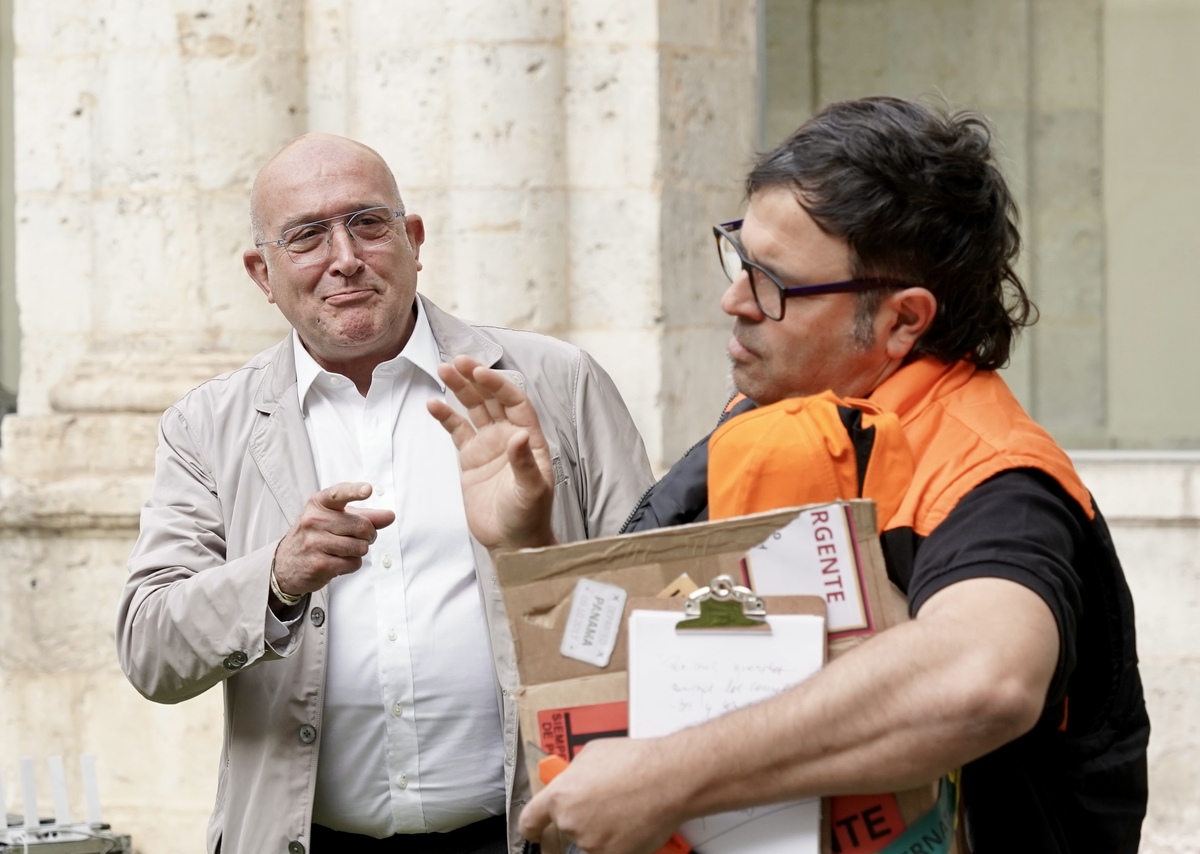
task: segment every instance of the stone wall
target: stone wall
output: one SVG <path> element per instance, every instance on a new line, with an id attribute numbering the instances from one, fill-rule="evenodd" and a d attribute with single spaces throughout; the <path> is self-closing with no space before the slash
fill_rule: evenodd
<path id="1" fill-rule="evenodd" d="M 1195 95 L 1186 46 L 1200 27 L 1200 10 L 1164 0 L 765 0 L 765 112 L 758 114 L 755 0 L 310 0 L 304 2 L 15 2 L 16 278 L 22 335 L 20 415 L 3 419 L 0 461 L 0 778 L 13 793 L 16 757 L 96 753 L 106 817 L 148 854 L 199 851 L 215 785 L 222 710 L 218 691 L 171 708 L 139 698 L 116 668 L 112 634 L 116 599 L 150 478 L 157 414 L 188 387 L 241 361 L 281 335 L 285 326 L 242 271 L 248 189 L 256 169 L 281 144 L 307 128 L 349 134 L 377 147 L 394 166 L 409 207 L 427 218 L 421 289 L 463 317 L 548 331 L 586 345 L 610 370 L 627 399 L 657 464 L 670 463 L 705 430 L 724 400 L 726 322 L 716 305 L 724 281 L 714 262 L 709 226 L 740 210 L 740 177 L 760 140 L 771 145 L 824 101 L 873 91 L 914 95 L 935 89 L 994 118 L 1024 218 L 1029 250 L 1022 266 L 1045 313 L 1008 377 L 1037 414 L 1070 445 L 1187 441 L 1187 429 L 1165 436 L 1148 414 L 1182 384 L 1158 365 L 1186 365 L 1200 339 L 1186 331 L 1196 266 L 1179 252 L 1199 215 L 1185 202 L 1196 171 L 1187 159 L 1196 111 L 1178 110 L 1177 126 L 1138 133 Z M 1141 653 L 1154 726 L 1145 852 L 1200 852 L 1200 698 L 1190 626 L 1200 600 L 1197 456 L 1081 454 L 1077 462 L 1109 518 L 1137 600 Z M 1138 332 L 1147 317 L 1169 335 Z M 1150 191 L 1167 193 L 1166 220 Z"/>
<path id="2" fill-rule="evenodd" d="M 222 713 L 219 691 L 171 708 L 139 698 L 116 667 L 113 634 L 116 601 L 150 479 L 158 415 L 190 386 L 236 365 L 281 336 L 286 327 L 242 271 L 240 255 L 248 243 L 247 196 L 255 171 L 283 142 L 308 129 L 344 133 L 376 147 L 393 165 L 409 208 L 424 215 L 429 229 L 420 288 L 465 318 L 544 331 L 578 341 L 608 366 L 627 398 L 655 459 L 676 458 L 725 404 L 723 343 L 729 328 L 716 306 L 723 280 L 712 256 L 710 223 L 737 212 L 740 174 L 754 141 L 756 20 L 753 0 L 645 3 L 640 0 L 454 0 L 439 4 L 378 0 L 194 4 L 86 0 L 56 7 L 18 1 L 14 10 L 16 277 L 22 338 L 19 414 L 0 422 L 0 776 L 13 792 L 17 756 L 64 755 L 72 792 L 81 792 L 74 756 L 96 754 L 106 818 L 147 853 L 200 850 L 215 788 Z"/>

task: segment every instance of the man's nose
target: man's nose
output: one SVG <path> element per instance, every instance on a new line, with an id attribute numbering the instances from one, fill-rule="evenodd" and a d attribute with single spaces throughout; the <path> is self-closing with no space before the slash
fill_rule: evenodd
<path id="1" fill-rule="evenodd" d="M 361 265 L 361 260 L 358 256 L 360 245 L 346 223 L 338 223 L 331 227 L 329 233 L 329 256 L 332 264 L 341 269 L 356 268 Z"/>
<path id="2" fill-rule="evenodd" d="M 754 320 L 762 320 L 764 316 L 757 304 L 751 286 L 748 272 L 743 268 L 729 284 L 722 296 L 720 303 L 721 308 L 726 314 L 736 317 L 743 317 Z"/>

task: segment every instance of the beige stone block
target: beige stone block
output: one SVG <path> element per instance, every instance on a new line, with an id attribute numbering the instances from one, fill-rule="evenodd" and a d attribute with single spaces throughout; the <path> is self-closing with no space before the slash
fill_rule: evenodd
<path id="1" fill-rule="evenodd" d="M 816 72 L 819 85 L 814 110 L 828 103 L 869 94 L 892 94 L 896 91 L 888 86 L 887 76 L 890 54 L 887 0 L 845 0 L 835 3 L 818 3 L 816 19 L 818 51 Z M 931 40 L 922 37 L 921 44 Z"/>
<path id="2" fill-rule="evenodd" d="M 103 472 L 95 474 L 64 476 L 60 479 L 20 479 L 8 476 L 0 477 L 0 533 L 8 529 L 30 537 L 87 533 L 103 538 L 131 538 L 137 529 L 140 506 L 150 492 L 151 474 L 134 471 L 122 474 Z"/>
<path id="3" fill-rule="evenodd" d="M 301 53 L 281 54 L 261 49 L 251 56 L 232 58 L 205 58 L 188 61 L 182 69 L 188 110 L 180 117 L 181 149 L 168 166 L 176 172 L 187 189 L 202 192 L 235 192 L 241 196 L 244 212 L 253 178 L 271 155 L 285 143 L 306 131 L 306 107 L 303 86 L 304 61 Z M 234 91 L 246 95 L 231 103 L 226 94 Z"/>
<path id="4" fill-rule="evenodd" d="M 726 345 L 729 339 L 729 330 L 696 327 L 669 330 L 664 333 L 662 359 L 664 398 L 663 439 L 663 465 L 669 466 L 679 459 L 686 450 L 711 431 L 733 391 L 730 383 Z"/>
<path id="5" fill-rule="evenodd" d="M 1200 525 L 1200 455 L 1193 452 L 1139 451 L 1132 452 L 1082 451 L 1071 453 L 1074 465 L 1094 496 L 1111 525 L 1143 526 L 1154 523 Z M 1195 536 L 1195 533 L 1172 533 L 1171 536 Z"/>
<path id="6" fill-rule="evenodd" d="M 125 564 L 133 544 L 132 530 L 115 539 L 84 538 L 78 531 L 64 537 L 61 531 L 40 531 L 20 538 L 0 537 L 0 563 L 5 569 L 2 582 L 5 593 L 0 609 L 4 626 L 0 633 L 0 666 L 7 670 L 28 670 L 43 673 L 85 671 L 110 667 L 115 655 L 114 629 L 117 600 L 126 577 Z"/>
<path id="7" fill-rule="evenodd" d="M 873 94 L 892 94 L 907 97 L 940 94 L 957 106 L 987 106 L 1014 109 L 1026 101 L 1028 52 L 1026 3 L 1009 0 L 850 0 L 837 3 L 822 3 L 817 7 L 819 56 L 820 104 Z"/>
<path id="8" fill-rule="evenodd" d="M 660 175 L 661 152 L 659 146 L 660 105 L 659 86 L 660 54 L 650 45 L 583 44 L 572 47 L 567 57 L 565 112 L 567 149 L 566 168 L 572 188 L 612 188 L 651 187 Z"/>
<path id="9" fill-rule="evenodd" d="M 659 40 L 660 3 L 626 2 L 614 3 L 610 0 L 564 0 L 566 39 L 572 44 L 603 43 L 617 45 L 637 45 L 648 46 Z"/>
<path id="10" fill-rule="evenodd" d="M 474 321 L 556 334 L 568 328 L 568 298 L 564 280 L 567 268 L 567 218 L 566 195 L 563 190 L 507 189 L 450 189 L 453 256 L 445 258 L 451 280 L 455 283 L 456 302 L 463 316 Z"/>
<path id="11" fill-rule="evenodd" d="M 1058 112 L 1034 117 L 1032 144 L 1031 200 L 1033 215 L 1029 235 L 1036 250 L 1034 266 L 1040 306 L 1045 317 L 1071 319 L 1096 318 L 1102 311 L 1104 262 L 1100 135 L 1100 116 L 1094 112 Z"/>
<path id="12" fill-rule="evenodd" d="M 698 49 L 753 55 L 757 50 L 758 25 L 756 0 L 674 0 L 659 4 L 659 41 L 667 49 L 675 48 L 691 51 Z"/>
<path id="13" fill-rule="evenodd" d="M 29 340 L 57 341 L 64 346 L 77 345 L 89 329 L 91 321 L 95 256 L 104 254 L 105 248 L 93 238 L 91 211 L 81 196 L 36 194 L 19 196 L 16 208 L 16 291 L 22 333 Z M 48 286 L 47 272 L 49 259 L 53 259 L 53 287 Z"/>
<path id="14" fill-rule="evenodd" d="M 454 106 L 450 136 L 446 143 L 450 151 L 454 186 L 480 187 L 536 188 L 563 185 L 565 178 L 565 146 L 562 110 L 564 72 L 561 48 L 547 44 L 479 45 L 467 43 L 453 46 L 448 84 Z"/>
<path id="15" fill-rule="evenodd" d="M 764 0 L 762 13 L 765 18 L 763 35 L 765 104 L 763 104 L 764 147 L 770 149 L 786 139 L 801 123 L 815 112 L 814 95 L 816 58 L 813 26 L 813 0 Z"/>
<path id="16" fill-rule="evenodd" d="M 96 252 L 92 285 L 95 302 L 92 336 L 108 343 L 123 342 L 126 346 L 165 349 L 170 343 L 199 338 L 194 325 L 195 319 L 204 315 L 200 241 L 196 240 L 199 217 L 197 196 L 126 190 L 96 198 L 90 206 L 90 228 L 101 251 Z M 179 228 L 181 223 L 191 223 L 193 228 Z"/>
<path id="17" fill-rule="evenodd" d="M 742 208 L 740 187 L 732 184 L 726 192 L 696 191 L 691 189 L 668 187 L 663 191 L 662 254 L 663 301 L 664 322 L 668 329 L 687 327 L 729 328 L 730 318 L 720 310 L 720 300 L 729 283 L 719 265 L 712 228 L 713 224 L 738 217 Z"/>
<path id="18" fill-rule="evenodd" d="M 457 249 L 455 233 L 454 201 L 440 188 L 420 186 L 408 191 L 403 187 L 407 209 L 422 216 L 426 232 L 425 242 L 420 251 L 420 258 L 423 268 L 419 275 L 418 290 L 432 299 L 442 308 L 456 314 L 459 310 L 457 302 L 460 283 L 454 279 L 454 261 Z M 478 285 L 473 282 L 463 284 Z"/>
<path id="19" fill-rule="evenodd" d="M 182 339 L 195 341 L 195 347 L 203 352 L 231 353 L 236 360 L 260 351 L 279 341 L 290 328 L 277 307 L 271 304 L 243 268 L 242 253 L 252 246 L 248 216 L 248 189 L 236 187 L 221 192 L 213 191 L 197 195 L 195 207 L 178 211 L 177 229 L 185 232 L 194 245 L 198 268 L 193 272 L 172 270 L 159 279 L 130 283 L 138 289 L 161 290 L 163 299 L 170 303 L 177 301 L 175 277 L 190 275 L 194 278 L 200 310 L 195 316 L 183 318 Z M 164 310 L 155 325 L 162 325 L 174 312 Z M 194 220 L 185 220 L 184 213 L 194 213 Z M 173 339 L 178 346 L 180 336 Z"/>
<path id="20" fill-rule="evenodd" d="M 14 35 L 22 51 L 40 55 L 61 56 L 100 52 L 106 50 L 143 50 L 170 40 L 176 30 L 176 16 L 170 4 L 138 4 L 138 15 L 126 18 L 109 0 L 84 0 L 54 10 L 54 14 L 48 14 L 44 4 L 12 3 Z"/>
<path id="21" fill-rule="evenodd" d="M 1102 447 L 1106 417 L 1104 393 L 1104 354 L 1102 322 L 1098 320 L 1061 321 L 1045 317 L 1035 328 L 1038 368 L 1035 384 L 1035 418 L 1065 447 Z"/>
<path id="22" fill-rule="evenodd" d="M 371 85 L 351 87 L 352 94 L 347 98 L 346 86 L 337 84 L 336 76 L 321 84 L 324 99 L 345 113 L 345 127 L 341 132 L 366 142 L 382 154 L 396 174 L 402 190 L 425 186 L 444 186 L 453 182 L 457 164 L 449 139 L 460 131 L 456 100 L 450 86 L 452 75 L 452 48 L 448 45 L 422 45 L 379 51 L 373 54 L 357 54 L 340 61 L 345 73 L 355 76 L 367 75 Z"/>
<path id="23" fill-rule="evenodd" d="M 13 186 L 18 198 L 31 193 L 71 194 L 89 192 L 95 183 L 92 165 L 95 127 L 100 109 L 97 86 L 102 66 L 101 58 L 91 55 L 52 58 L 36 55 L 18 57 L 13 64 L 14 97 L 13 101 L 14 125 L 22 130 L 13 139 Z"/>
<path id="24" fill-rule="evenodd" d="M 664 226 L 661 198 L 651 190 L 630 189 L 626 190 L 577 190 L 571 194 L 569 217 L 569 280 L 571 330 L 634 330 L 654 327 L 662 322 L 661 232 Z"/>
<path id="25" fill-rule="evenodd" d="M 674 52 L 664 55 L 662 63 L 662 173 L 665 184 L 728 190 L 732 181 L 738 180 L 756 149 L 757 111 L 755 106 L 756 76 L 754 57 L 694 52 Z"/>
<path id="26" fill-rule="evenodd" d="M 1036 109 L 1047 112 L 1070 111 L 1093 111 L 1100 108 L 1102 97 L 1102 19 L 1103 0 L 1035 0 L 1032 4 L 1033 24 L 1031 29 L 1034 70 L 1034 96 Z"/>
<path id="27" fill-rule="evenodd" d="M 1200 525 L 1194 522 L 1133 525 L 1110 520 L 1112 533 L 1136 605 L 1139 655 L 1143 661 L 1170 664 L 1195 657 L 1194 616 L 1200 604 L 1200 570 L 1194 559 L 1200 540 Z"/>
<path id="28" fill-rule="evenodd" d="M 492 0 L 461 0 L 445 6 L 446 25 L 456 40 L 490 44 L 505 42 L 561 42 L 565 33 L 565 13 L 562 0 L 506 0 L 499 2 Z"/>
<path id="29" fill-rule="evenodd" d="M 6 416 L 2 424 L 4 457 L 3 474 L 14 478 L 54 478 L 114 474 L 126 475 L 134 471 L 149 472 L 153 467 L 159 415 L 118 413 L 99 416 L 58 415 L 50 416 L 28 416 L 21 414 Z"/>
<path id="30" fill-rule="evenodd" d="M 1184 852 L 1200 850 L 1200 800 L 1195 796 L 1200 790 L 1200 695 L 1195 686 L 1200 684 L 1200 663 L 1193 657 L 1170 660 L 1161 660 L 1143 653 L 1140 668 L 1145 686 L 1147 707 L 1151 718 L 1152 731 L 1148 755 L 1150 797 L 1141 851 Z M 1147 649 L 1139 637 L 1139 650 Z"/>
<path id="31" fill-rule="evenodd" d="M 572 330 L 568 340 L 589 352 L 612 377 L 644 441 L 652 465 L 661 470 L 663 461 L 664 419 L 662 374 L 658 367 L 663 357 L 662 346 L 663 335 L 659 329 L 626 330 L 582 330 Z"/>

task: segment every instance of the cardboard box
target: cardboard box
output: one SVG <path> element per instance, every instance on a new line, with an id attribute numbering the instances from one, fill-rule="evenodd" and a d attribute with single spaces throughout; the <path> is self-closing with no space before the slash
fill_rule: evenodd
<path id="1" fill-rule="evenodd" d="M 811 593 L 815 584 L 828 585 L 829 607 L 845 604 L 846 591 L 856 586 L 863 602 L 859 621 L 851 619 L 841 631 L 831 625 L 829 659 L 835 659 L 873 635 L 908 619 L 906 598 L 888 579 L 878 535 L 873 501 L 859 500 L 785 509 L 741 517 L 544 548 L 497 553 L 495 564 L 513 634 L 520 685 L 516 696 L 523 738 L 569 759 L 591 739 L 623 734 L 627 699 L 627 640 L 623 623 L 618 628 L 610 657 L 603 666 L 566 657 L 560 652 L 577 583 L 584 578 L 621 588 L 629 598 L 657 596 L 668 590 L 684 596 L 688 585 L 678 580 L 683 575 L 700 587 L 722 573 L 746 584 L 755 573 L 767 579 L 767 571 L 754 571 L 762 545 L 802 526 L 827 526 L 842 532 L 847 548 L 835 568 L 824 532 L 808 539 L 815 551 L 798 559 L 809 562 L 807 586 L 785 589 L 757 590 L 761 595 Z M 928 811 L 937 799 L 936 785 L 894 795 L 848 799 L 828 803 L 824 851 L 858 854 L 879 850 L 867 828 L 886 829 L 889 835 Z M 525 756 L 535 791 L 540 788 L 534 757 Z"/>
<path id="2" fill-rule="evenodd" d="M 700 587 L 721 573 L 745 581 L 743 561 L 747 553 L 807 511 L 830 509 L 846 514 L 851 532 L 855 562 L 869 605 L 869 629 L 836 640 L 830 647 L 833 655 L 906 618 L 904 598 L 888 582 L 877 535 L 873 502 L 853 501 L 768 512 L 734 519 L 696 524 L 557 546 L 498 553 L 495 566 L 513 633 L 520 685 L 517 698 L 524 738 L 539 742 L 547 724 L 545 712 L 627 701 L 626 671 L 627 645 L 624 630 L 620 631 L 610 659 L 605 667 L 565 657 L 560 652 L 576 584 L 583 577 L 622 588 L 630 597 L 657 596 L 684 574 Z"/>

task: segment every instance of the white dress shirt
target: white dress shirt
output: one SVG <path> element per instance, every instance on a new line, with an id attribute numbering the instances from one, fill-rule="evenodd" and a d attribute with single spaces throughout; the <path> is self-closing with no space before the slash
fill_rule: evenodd
<path id="1" fill-rule="evenodd" d="M 381 530 L 358 571 L 335 579 L 329 586 L 328 661 L 313 822 L 327 827 L 382 838 L 393 834 L 447 831 L 505 811 L 503 735 L 485 618 L 463 506 L 457 452 L 447 432 L 427 413 L 426 400 L 446 395 L 436 370 L 440 355 L 418 300 L 415 328 L 401 355 L 376 367 L 365 399 L 348 378 L 321 369 L 293 333 L 300 401 L 321 487 L 345 481 L 369 481 L 374 494 L 359 505 L 394 509 L 397 522 Z"/>

